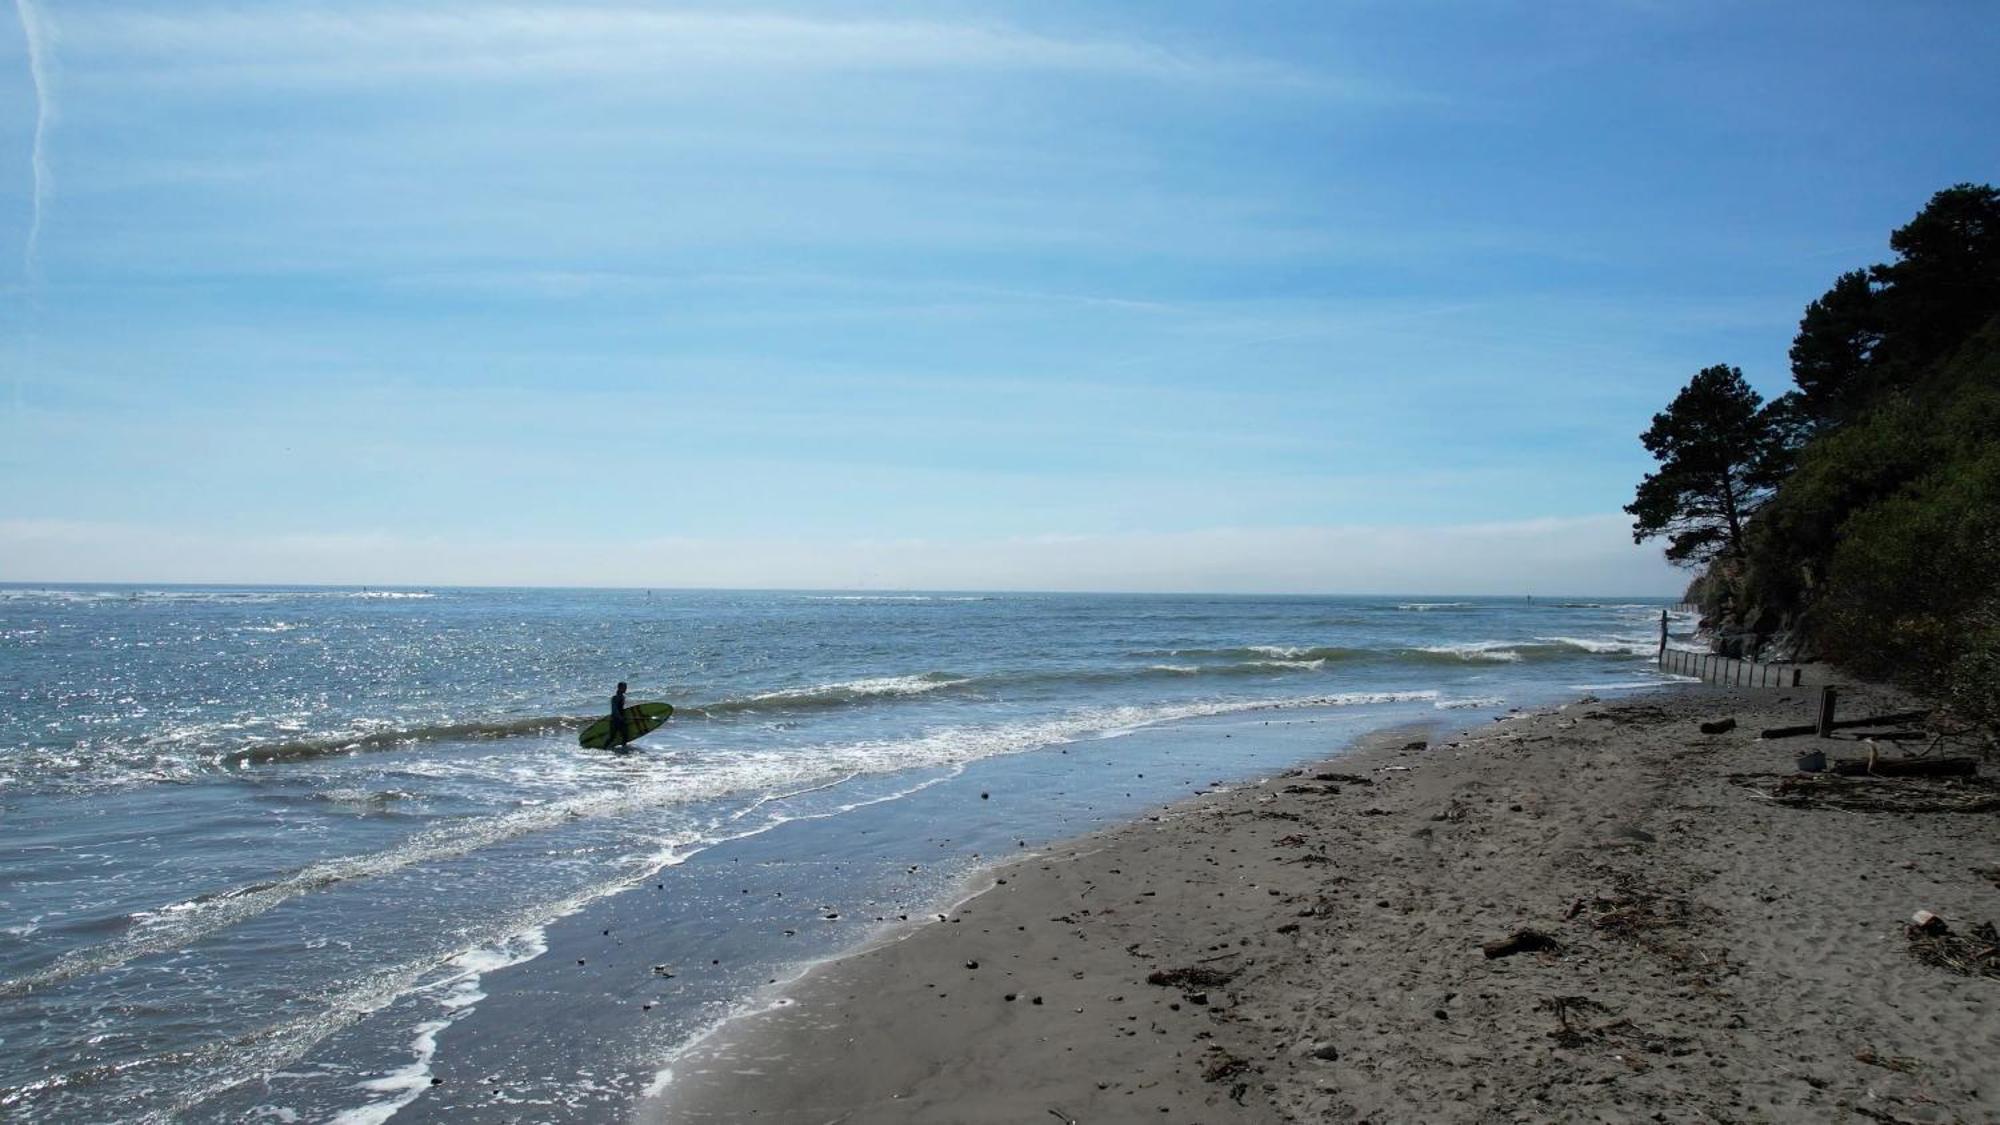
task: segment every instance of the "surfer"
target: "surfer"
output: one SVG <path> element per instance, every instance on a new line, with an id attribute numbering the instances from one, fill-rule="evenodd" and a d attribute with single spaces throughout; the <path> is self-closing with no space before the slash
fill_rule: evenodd
<path id="1" fill-rule="evenodd" d="M 626 713 L 626 700 L 627 684 L 622 681 L 617 684 L 615 693 L 611 699 L 610 728 L 607 746 L 616 753 L 628 753 L 627 746 L 630 740 L 630 733 Z"/>

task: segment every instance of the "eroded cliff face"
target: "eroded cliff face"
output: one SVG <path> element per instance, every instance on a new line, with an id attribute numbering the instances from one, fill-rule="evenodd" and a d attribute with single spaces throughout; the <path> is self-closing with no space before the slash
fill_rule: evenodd
<path id="1" fill-rule="evenodd" d="M 1712 651 L 1731 658 L 1786 662 L 1814 660 L 1819 656 L 1798 611 L 1756 603 L 1747 593 L 1742 562 L 1732 559 L 1718 559 L 1708 565 L 1690 582 L 1683 599 L 1700 609 L 1700 628 Z"/>

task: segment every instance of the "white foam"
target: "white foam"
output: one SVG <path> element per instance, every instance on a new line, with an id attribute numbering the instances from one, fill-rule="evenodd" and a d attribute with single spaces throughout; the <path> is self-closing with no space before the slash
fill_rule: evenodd
<path id="1" fill-rule="evenodd" d="M 1481 697 L 1474 698 L 1447 700 L 1438 700 L 1433 706 L 1439 710 L 1467 709 L 1497 707 L 1505 704 L 1506 700 L 1501 697 Z"/>
<path id="2" fill-rule="evenodd" d="M 952 766 L 1092 737 L 1119 737 L 1145 727 L 1210 716 L 1305 707 L 1347 707 L 1436 700 L 1437 691 L 1361 692 L 1273 699 L 1225 700 L 1146 706 L 1129 705 L 1080 710 L 1063 716 L 1015 724 L 940 727 L 911 737 L 845 742 L 756 751 L 718 749 L 701 757 L 665 762 L 636 779 L 610 761 L 600 767 L 614 785 L 493 815 L 440 824 L 418 832 L 381 851 L 321 860 L 281 877 L 132 914 L 138 925 L 116 939 L 65 953 L 53 965 L 0 983 L 0 997 L 15 995 L 67 979 L 116 967 L 138 957 L 169 951 L 262 914 L 294 898 L 341 882 L 382 876 L 418 864 L 455 859 L 508 840 L 562 826 L 580 818 L 610 817 L 739 794 L 794 790 L 849 775 L 875 775 Z"/>
<path id="3" fill-rule="evenodd" d="M 1538 642 L 1561 645 L 1594 654 L 1609 654 L 1652 655 L 1657 649 L 1657 640 L 1650 641 L 1634 638 L 1584 638 L 1557 636 L 1535 638 Z"/>
<path id="4" fill-rule="evenodd" d="M 394 1093 L 392 1098 L 343 1111 L 331 1119 L 333 1125 L 381 1125 L 417 1098 L 430 1084 L 430 1064 L 435 1055 L 437 1035 L 451 1024 L 450 1018 L 426 1022 L 418 1026 L 412 1048 L 416 1056 L 411 1063 L 383 1077 L 359 1083 L 357 1087 L 374 1092 Z"/>
<path id="5" fill-rule="evenodd" d="M 1492 641 L 1483 641 L 1422 647 L 1420 651 L 1441 655 L 1455 656 L 1463 660 L 1509 663 L 1522 661 L 1522 656 L 1516 649 L 1520 642 Z"/>
<path id="6" fill-rule="evenodd" d="M 751 702 L 778 703 L 818 699 L 865 698 L 869 697 L 918 695 L 967 683 L 967 679 L 925 675 L 903 675 L 831 682 L 803 688 L 785 689 L 750 696 Z"/>

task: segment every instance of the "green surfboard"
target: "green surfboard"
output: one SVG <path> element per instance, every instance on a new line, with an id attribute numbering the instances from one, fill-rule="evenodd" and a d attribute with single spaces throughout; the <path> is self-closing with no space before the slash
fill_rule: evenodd
<path id="1" fill-rule="evenodd" d="M 627 706 L 624 711 L 629 740 L 635 740 L 660 726 L 673 714 L 674 708 L 669 704 L 657 702 L 643 702 Z M 611 718 L 606 716 L 586 727 L 579 736 L 579 746 L 590 749 L 605 749 L 611 745 Z"/>

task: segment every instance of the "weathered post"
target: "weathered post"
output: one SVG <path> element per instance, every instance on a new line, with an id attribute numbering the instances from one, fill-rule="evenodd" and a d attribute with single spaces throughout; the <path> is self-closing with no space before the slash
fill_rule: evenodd
<path id="1" fill-rule="evenodd" d="M 1822 687 L 1819 712 L 1816 727 L 1817 738 L 1829 738 L 1833 728 L 1837 697 L 1836 688 L 1830 685 Z"/>
<path id="2" fill-rule="evenodd" d="M 1660 619 L 1660 632 L 1658 652 L 1658 661 L 1664 663 L 1667 648 L 1668 636 L 1668 611 L 1663 608 Z"/>

